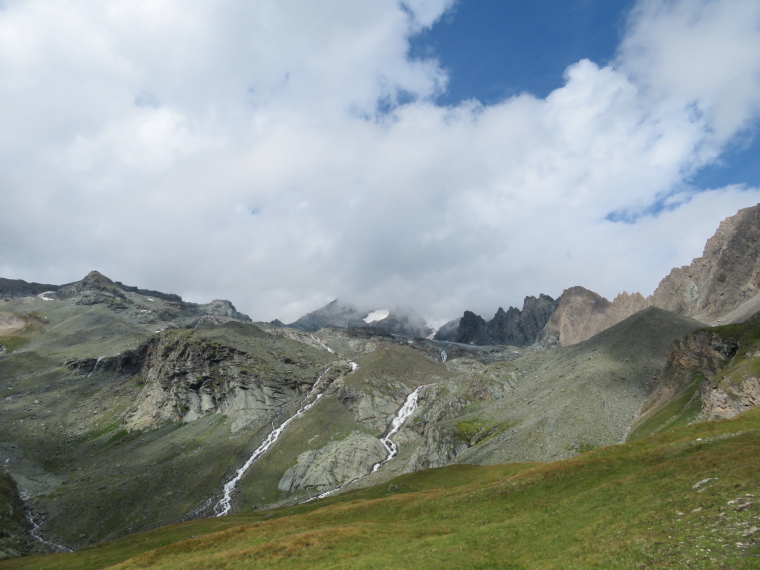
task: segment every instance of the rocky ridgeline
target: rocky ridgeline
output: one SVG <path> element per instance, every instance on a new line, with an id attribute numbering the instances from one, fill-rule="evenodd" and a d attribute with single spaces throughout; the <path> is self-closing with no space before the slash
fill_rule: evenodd
<path id="1" fill-rule="evenodd" d="M 531 296 L 525 298 L 522 310 L 512 307 L 505 311 L 500 306 L 493 318 L 487 322 L 481 317 L 467 310 L 459 321 L 452 321 L 440 329 L 433 338 L 437 340 L 467 344 L 484 345 L 495 345 L 499 344 L 517 346 L 527 346 L 535 343 L 539 335 L 556 309 L 558 303 L 549 296 L 541 294 L 538 298 Z"/>
<path id="2" fill-rule="evenodd" d="M 186 302 L 178 295 L 128 286 L 120 282 L 115 282 L 97 271 L 91 271 L 82 280 L 64 285 L 50 285 L 26 282 L 21 280 L 0 279 L 0 298 L 10 299 L 41 295 L 45 292 L 48 299 L 67 300 L 74 304 L 86 306 L 103 305 L 115 312 L 123 313 L 136 323 L 143 324 L 158 324 L 162 323 L 166 326 L 187 326 L 203 317 L 215 317 L 251 322 L 250 317 L 238 311 L 228 300 L 215 300 L 206 304 L 201 304 Z"/>
<path id="3" fill-rule="evenodd" d="M 702 256 L 693 260 L 691 265 L 673 269 L 661 282 L 653 294 L 647 298 L 638 293 L 621 293 L 612 302 L 580 285 L 566 289 L 556 302 L 547 296 L 527 297 L 522 312 L 512 307 L 505 313 L 501 308 L 489 323 L 468 310 L 461 319 L 446 324 L 435 336 L 440 340 L 484 345 L 488 344 L 537 345 L 540 349 L 556 345 L 567 346 L 581 342 L 648 307 L 657 307 L 710 324 L 741 321 L 760 309 L 760 205 L 741 210 L 722 222 L 714 236 L 708 240 Z"/>

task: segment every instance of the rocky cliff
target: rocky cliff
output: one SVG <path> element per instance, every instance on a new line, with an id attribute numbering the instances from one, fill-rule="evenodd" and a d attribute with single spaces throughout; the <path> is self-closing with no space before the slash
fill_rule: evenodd
<path id="1" fill-rule="evenodd" d="M 560 298 L 557 309 L 549 324 L 550 331 L 559 336 L 560 344 L 564 346 L 582 341 L 649 306 L 653 306 L 696 319 L 707 324 L 716 324 L 720 321 L 738 322 L 750 314 L 740 313 L 728 320 L 726 316 L 754 300 L 760 291 L 760 204 L 740 211 L 722 222 L 716 232 L 707 242 L 702 256 L 693 260 L 690 265 L 674 269 L 661 282 L 653 294 L 648 299 L 639 294 L 622 293 L 611 302 L 590 291 L 577 287 L 567 289 Z"/>
<path id="2" fill-rule="evenodd" d="M 688 315 L 707 323 L 713 322 L 755 296 L 760 292 L 760 204 L 740 211 L 722 222 L 714 236 L 708 240 L 702 256 L 693 260 L 690 265 L 674 269 L 661 282 L 649 300 L 653 305 L 682 314 Z"/>
<path id="3" fill-rule="evenodd" d="M 653 294 L 647 298 L 638 293 L 621 293 L 611 302 L 598 294 L 579 286 L 567 288 L 556 302 L 545 296 L 527 298 L 522 312 L 512 308 L 505 312 L 500 308 L 493 320 L 488 322 L 468 311 L 461 320 L 447 323 L 435 337 L 440 340 L 477 344 L 511 344 L 523 346 L 535 343 L 542 349 L 556 344 L 567 346 L 581 342 L 650 306 L 657 307 L 710 324 L 740 322 L 760 309 L 760 204 L 742 210 L 722 222 L 714 235 L 707 242 L 702 256 L 693 260 L 690 265 L 674 269 L 661 282 Z M 529 318 L 530 324 L 524 324 L 526 314 L 539 316 Z M 536 331 L 536 325 L 541 323 L 542 330 Z"/>
<path id="4" fill-rule="evenodd" d="M 631 431 L 631 438 L 639 438 L 683 423 L 729 418 L 760 404 L 760 318 L 760 314 L 741 324 L 701 329 L 674 342 L 668 354 L 664 368 L 658 375 L 655 384 L 639 410 Z"/>
<path id="5" fill-rule="evenodd" d="M 492 345 L 496 344 L 518 346 L 527 346 L 535 343 L 557 306 L 556 301 L 547 295 L 541 294 L 538 298 L 531 296 L 525 298 L 522 310 L 512 307 L 505 311 L 500 307 L 492 319 L 487 322 L 481 317 L 470 311 L 466 311 L 460 320 L 448 323 L 437 332 L 434 338 L 438 340 L 477 345 Z"/>
<path id="6" fill-rule="evenodd" d="M 235 431 L 252 422 L 273 416 L 280 410 L 303 395 L 317 381 L 318 375 L 313 358 L 307 358 L 299 346 L 277 353 L 265 347 L 266 335 L 253 325 L 238 325 L 231 323 L 220 328 L 246 337 L 245 349 L 236 346 L 232 336 L 222 337 L 216 329 L 205 331 L 172 330 L 163 332 L 151 339 L 140 349 L 142 364 L 139 374 L 145 384 L 134 407 L 124 418 L 124 426 L 131 431 L 175 422 L 191 422 L 207 414 L 216 413 L 224 414 L 232 421 L 231 428 Z"/>

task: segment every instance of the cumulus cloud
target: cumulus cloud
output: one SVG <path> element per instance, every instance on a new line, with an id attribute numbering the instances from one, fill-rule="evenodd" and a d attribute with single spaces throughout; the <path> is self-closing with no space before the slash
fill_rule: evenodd
<path id="1" fill-rule="evenodd" d="M 3 202 L 0 275 L 44 282 L 72 282 L 94 268 L 126 283 L 175 292 L 197 302 L 223 296 L 256 319 L 292 320 L 338 296 L 375 307 L 411 305 L 436 322 L 456 317 L 466 308 L 489 314 L 500 305 L 520 304 L 525 294 L 554 294 L 577 283 L 611 297 L 624 289 L 649 293 L 672 266 L 690 262 L 723 218 L 760 200 L 760 189 L 737 186 L 717 189 L 692 188 L 688 182 L 695 171 L 720 159 L 725 146 L 757 124 L 760 94 L 760 9 L 754 1 L 641 1 L 633 10 L 615 62 L 605 67 L 584 59 L 567 68 L 564 85 L 543 99 L 525 93 L 485 107 L 473 100 L 452 108 L 436 105 L 434 97 L 446 88 L 447 77 L 435 59 L 409 60 L 409 37 L 434 23 L 453 7 L 452 0 L 366 0 L 224 2 L 15 0 L 0 6 L 0 186 Z"/>

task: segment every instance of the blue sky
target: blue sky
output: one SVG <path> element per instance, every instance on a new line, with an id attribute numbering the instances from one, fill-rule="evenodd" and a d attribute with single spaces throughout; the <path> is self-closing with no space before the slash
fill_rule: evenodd
<path id="1" fill-rule="evenodd" d="M 604 66 L 613 59 L 622 35 L 626 16 L 633 4 L 631 0 L 536 0 L 529 2 L 516 2 L 492 0 L 463 0 L 430 29 L 424 31 L 412 39 L 411 52 L 413 56 L 436 56 L 449 74 L 448 90 L 437 99 L 440 104 L 455 105 L 468 98 L 476 98 L 487 105 L 525 90 L 542 98 L 563 85 L 563 72 L 570 65 L 585 57 Z"/>
<path id="2" fill-rule="evenodd" d="M 158 0 L 14 0 L 0 3 L 0 189 L 4 215 L 0 230 L 0 276 L 52 283 L 72 282 L 94 269 L 125 283 L 179 294 L 193 302 L 225 297 L 255 319 L 291 321 L 337 297 L 376 309 L 412 306 L 437 325 L 472 310 L 489 317 L 500 306 L 521 306 L 525 295 L 560 295 L 564 288 L 580 284 L 610 298 L 624 290 L 650 294 L 672 267 L 690 263 L 724 218 L 760 201 L 758 122 L 760 115 L 760 4 L 755 0 L 459 0 Z"/>
<path id="3" fill-rule="evenodd" d="M 433 26 L 411 38 L 410 53 L 413 57 L 436 57 L 448 74 L 447 90 L 435 99 L 440 105 L 456 105 L 467 99 L 475 98 L 484 104 L 491 104 L 525 91 L 542 98 L 564 84 L 563 75 L 567 67 L 585 57 L 603 66 L 612 63 L 625 30 L 626 19 L 635 2 L 631 0 L 536 0 L 529 2 L 494 0 L 460 0 L 451 11 Z M 697 188 L 711 188 L 734 184 L 760 185 L 760 141 L 756 124 L 732 144 L 719 163 L 706 166 L 688 179 Z"/>

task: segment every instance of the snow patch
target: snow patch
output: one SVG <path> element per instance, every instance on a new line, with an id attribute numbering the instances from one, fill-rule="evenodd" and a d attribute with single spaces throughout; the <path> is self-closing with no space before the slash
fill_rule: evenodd
<path id="1" fill-rule="evenodd" d="M 368 316 L 363 319 L 364 322 L 368 324 L 379 321 L 383 320 L 389 316 L 390 312 L 389 310 L 378 310 L 371 312 Z"/>

